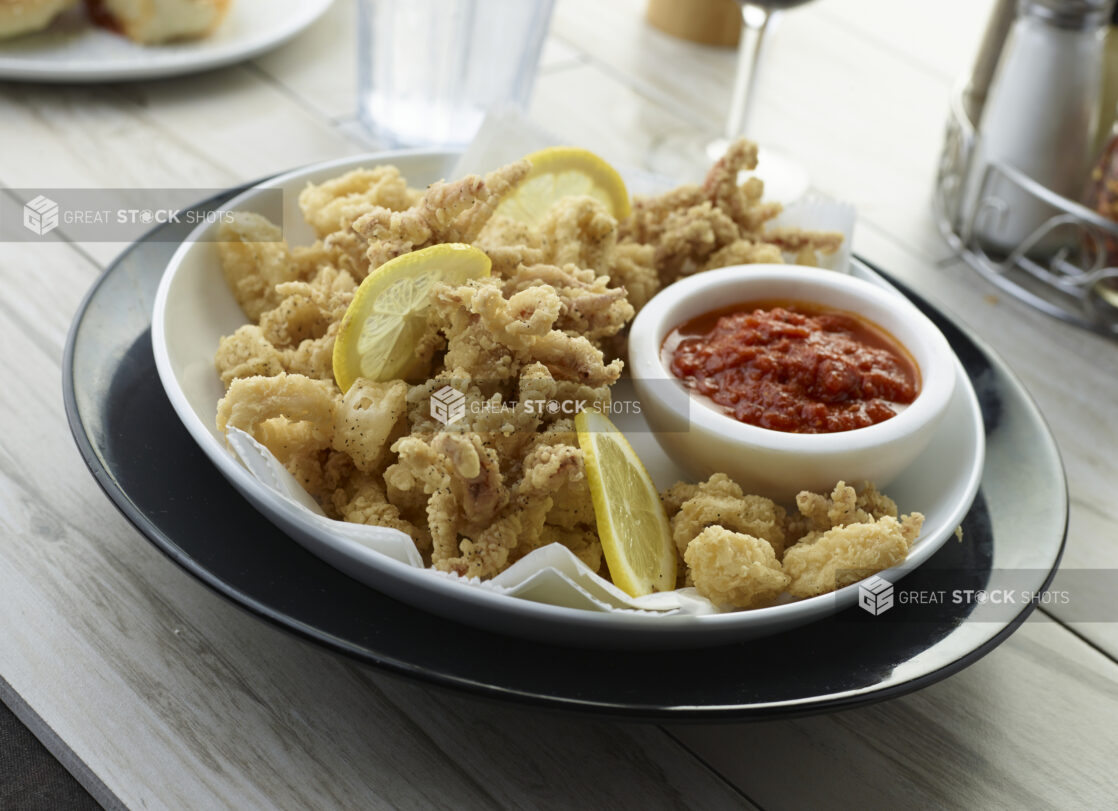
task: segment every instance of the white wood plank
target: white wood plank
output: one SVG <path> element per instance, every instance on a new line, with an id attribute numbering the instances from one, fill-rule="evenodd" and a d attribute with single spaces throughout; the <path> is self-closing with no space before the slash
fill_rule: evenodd
<path id="1" fill-rule="evenodd" d="M 0 129 L 0 183 L 15 189 L 83 188 L 204 189 L 198 196 L 302 165 L 358 152 L 361 147 L 254 72 L 241 66 L 196 77 L 157 83 L 75 89 L 13 85 L 0 88 L 0 119 L 13 124 Z M 126 245 L 93 241 L 80 247 L 103 264 L 111 261 Z"/>
<path id="2" fill-rule="evenodd" d="M 897 60 L 921 66 L 930 72 L 953 81 L 971 69 L 994 0 L 944 0 L 934 3 L 899 3 L 894 0 L 827 0 L 811 6 L 810 11 L 830 21 L 833 26 L 857 32 L 860 37 L 874 40 Z"/>
<path id="3" fill-rule="evenodd" d="M 630 87 L 593 65 L 581 65 L 541 75 L 537 82 L 530 109 L 530 119 L 560 138 L 599 153 L 608 160 L 617 164 L 643 168 L 645 156 L 664 135 L 688 130 L 689 126 L 684 119 L 636 94 Z"/>
<path id="4" fill-rule="evenodd" d="M 328 121 L 308 110 L 281 87 L 265 80 L 256 72 L 248 68 L 210 73 L 187 80 L 129 86 L 135 106 L 135 117 L 155 130 L 180 140 L 200 152 L 232 182 L 243 182 L 290 169 L 307 163 L 345 156 L 359 151 L 357 145 L 337 132 Z"/>
<path id="5" fill-rule="evenodd" d="M 553 36 L 547 36 L 540 57 L 538 69 L 540 74 L 578 65 L 585 61 L 584 55 L 579 51 Z"/>
<path id="6" fill-rule="evenodd" d="M 344 118 L 355 114 L 357 104 L 357 0 L 336 0 L 331 9 L 310 28 L 288 44 L 254 60 L 256 68 L 309 109 L 328 119 Z"/>
<path id="7" fill-rule="evenodd" d="M 1117 786 L 1111 754 L 1118 749 L 1118 689 L 1113 662 L 1040 615 L 1036 615 L 1003 646 L 963 672 L 912 695 L 866 708 L 801 720 L 767 722 L 751 726 L 675 727 L 673 733 L 751 796 L 760 806 L 774 811 L 835 804 L 848 808 L 1111 808 Z"/>
<path id="8" fill-rule="evenodd" d="M 65 425 L 58 389 L 60 348 L 67 321 L 96 269 L 64 246 L 2 245 L 0 251 L 2 374 L 11 384 L 0 389 L 0 409 L 10 430 L 0 448 L 0 553 L 0 674 L 129 808 L 263 807 L 474 808 L 570 807 L 613 808 L 626 799 L 654 808 L 744 808 L 746 802 L 656 728 L 587 722 L 438 694 L 393 681 L 262 623 L 191 579 L 125 524 L 85 471 Z M 35 267 L 40 284 L 27 286 L 27 267 Z"/>
<path id="9" fill-rule="evenodd" d="M 478 702 L 386 678 L 268 627 L 212 594 L 164 559 L 118 516 L 85 472 L 68 437 L 57 392 L 61 342 L 77 299 L 116 246 L 87 246 L 94 264 L 63 246 L 0 245 L 0 372 L 10 384 L 0 389 L 0 538 L 0 672 L 98 775 L 132 807 L 743 807 L 747 802 L 656 729 L 577 720 Z M 948 256 L 932 225 L 928 201 L 952 77 L 966 68 L 990 1 L 950 0 L 918 7 L 881 0 L 828 0 L 788 13 L 772 45 L 757 112 L 758 133 L 807 164 L 818 188 L 858 203 L 862 217 L 854 247 L 951 310 L 1002 353 L 1030 387 L 1062 447 L 1071 485 L 1072 517 L 1065 566 L 1118 569 L 1118 511 L 1111 494 L 1118 477 L 1118 442 L 1111 419 L 1118 392 L 1118 357 L 1113 344 L 1054 321 L 1005 297 Z M 1103 807 L 1113 804 L 1117 665 L 1058 626 L 1038 618 L 978 665 L 937 686 L 889 704 L 833 716 L 749 727 L 676 727 L 671 731 L 763 808 L 818 806 L 840 796 L 845 804 L 997 807 L 1036 805 Z M 0 181 L 9 186 L 135 186 L 225 185 L 360 148 L 337 121 L 353 110 L 352 0 L 340 0 L 329 16 L 291 45 L 249 66 L 158 84 L 80 90 L 6 85 L 0 91 Z M 533 107 L 539 122 L 620 162 L 639 162 L 658 135 L 717 126 L 725 108 L 734 55 L 673 40 L 642 24 L 643 0 L 560 0 Z M 1118 623 L 1082 623 L 1075 630 L 1112 657 L 1118 657 Z M 1102 577 L 1083 601 L 1112 613 L 1113 590 Z"/>

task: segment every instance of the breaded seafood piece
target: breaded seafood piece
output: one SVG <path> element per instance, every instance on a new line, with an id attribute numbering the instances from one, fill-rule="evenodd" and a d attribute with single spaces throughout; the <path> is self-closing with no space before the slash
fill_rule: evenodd
<path id="1" fill-rule="evenodd" d="M 718 606 L 738 608 L 753 608 L 770 603 L 786 589 L 790 578 L 783 572 L 770 542 L 716 525 L 708 527 L 692 539 L 685 552 L 684 559 L 689 568 L 692 582 L 698 591 Z"/>
<path id="2" fill-rule="evenodd" d="M 491 273 L 495 278 L 506 279 L 513 275 L 521 265 L 535 265 L 547 262 L 548 254 L 543 245 L 543 237 L 535 230 L 524 224 L 495 215 L 474 245 L 486 252 L 492 263 Z M 510 233 L 507 238 L 493 236 L 504 231 Z M 492 227 L 496 222 L 497 228 Z"/>
<path id="3" fill-rule="evenodd" d="M 301 278 L 311 278 L 325 266 L 347 271 L 356 282 L 363 280 L 369 273 L 369 263 L 366 254 L 368 245 L 363 238 L 351 230 L 344 230 L 332 233 L 310 245 L 292 247 L 292 255 Z"/>
<path id="4" fill-rule="evenodd" d="M 357 470 L 366 473 L 377 472 L 381 468 L 390 447 L 406 420 L 408 386 L 403 380 L 376 382 L 359 377 L 343 396 L 335 411 L 335 420 L 332 447 L 351 456 Z"/>
<path id="5" fill-rule="evenodd" d="M 679 509 L 671 518 L 673 538 L 680 553 L 685 555 L 688 545 L 707 527 L 718 525 L 726 529 L 758 538 L 770 544 L 777 559 L 783 553 L 785 545 L 785 510 L 770 499 L 761 496 L 744 494 L 740 486 L 725 474 L 717 473 L 691 491 L 688 487 L 677 485 L 667 491 L 661 498 L 669 504 L 687 492 L 693 493 L 680 503 Z"/>
<path id="6" fill-rule="evenodd" d="M 782 264 L 784 260 L 781 248 L 774 244 L 746 239 L 739 239 L 715 251 L 699 268 L 699 272 L 740 264 Z M 814 254 L 803 256 L 799 264 L 815 265 Z"/>
<path id="7" fill-rule="evenodd" d="M 549 263 L 557 265 L 573 264 L 583 268 L 603 269 L 609 266 L 610 255 L 616 245 L 618 234 L 618 223 L 602 202 L 587 196 L 563 197 L 552 205 L 540 226 L 547 250 Z"/>
<path id="8" fill-rule="evenodd" d="M 695 496 L 699 491 L 700 484 L 680 481 L 660 493 L 660 498 L 669 519 L 675 516 L 679 511 L 683 503 Z"/>
<path id="9" fill-rule="evenodd" d="M 794 541 L 813 531 L 824 531 L 833 527 L 857 523 L 868 523 L 885 516 L 898 517 L 896 502 L 884 494 L 880 493 L 872 483 L 864 482 L 860 491 L 840 480 L 829 495 L 802 490 L 795 499 L 799 515 L 789 516 L 786 525 L 786 530 L 789 540 Z"/>
<path id="10" fill-rule="evenodd" d="M 441 568 L 470 577 L 491 577 L 506 568 L 518 546 L 526 544 L 532 548 L 541 545 L 539 538 L 545 525 L 546 518 L 554 503 L 553 494 L 566 484 L 584 475 L 582 451 L 577 447 L 555 443 L 547 434 L 542 434 L 526 452 L 521 468 L 521 477 L 511 490 L 511 501 L 508 508 L 498 519 L 475 535 L 461 540 L 461 556 L 435 564 Z"/>
<path id="11" fill-rule="evenodd" d="M 559 315 L 561 303 L 554 291 L 541 288 L 516 294 L 514 303 L 501 295 L 497 280 L 489 279 L 456 287 L 440 285 L 433 288 L 429 324 L 447 340 L 443 367 L 467 378 L 496 382 L 515 379 L 521 365 L 517 353 L 527 348 L 533 339 L 549 333 Z M 509 313 L 510 307 L 516 307 L 515 313 Z"/>
<path id="12" fill-rule="evenodd" d="M 312 422 L 291 420 L 281 416 L 268 419 L 260 423 L 254 431 L 254 437 L 262 444 L 284 465 L 288 467 L 299 462 L 300 458 L 318 454 L 323 449 L 321 436 L 316 433 L 316 427 Z M 321 463 L 316 457 L 315 464 Z"/>
<path id="13" fill-rule="evenodd" d="M 661 280 L 655 264 L 655 248 L 651 245 L 647 245 L 631 242 L 625 242 L 617 245 L 611 253 L 607 271 L 613 285 L 624 288 L 629 302 L 637 313 L 661 288 Z"/>
<path id="14" fill-rule="evenodd" d="M 281 417 L 293 422 L 306 422 L 310 427 L 310 436 L 319 447 L 328 448 L 333 440 L 335 408 L 341 400 L 337 388 L 325 382 L 300 375 L 285 373 L 269 377 L 253 377 L 234 380 L 225 395 L 218 403 L 216 424 L 219 432 L 224 435 L 229 427 L 235 427 L 259 439 L 258 428 L 265 421 Z"/>
<path id="15" fill-rule="evenodd" d="M 553 506 L 547 517 L 548 524 L 564 529 L 574 530 L 582 528 L 593 529 L 595 525 L 595 516 L 592 499 L 585 475 L 579 478 L 573 479 L 553 494 Z"/>
<path id="16" fill-rule="evenodd" d="M 760 203 L 763 184 L 754 178 L 739 186 L 737 179 L 740 172 L 756 168 L 757 145 L 740 138 L 730 145 L 726 153 L 709 171 L 702 186 L 681 186 L 657 197 L 635 199 L 631 216 L 621 224 L 622 241 L 631 241 L 654 246 L 654 262 L 662 284 L 668 284 L 705 266 L 709 258 L 723 248 L 751 235 L 767 220 L 780 213 L 780 205 Z"/>
<path id="17" fill-rule="evenodd" d="M 842 246 L 843 236 L 840 232 L 829 232 L 811 231 L 799 228 L 782 226 L 767 228 L 764 233 L 765 242 L 770 243 L 785 252 L 795 253 L 807 250 L 809 255 L 817 252 L 826 254 L 835 252 Z"/>
<path id="18" fill-rule="evenodd" d="M 601 202 L 587 196 L 564 197 L 553 204 L 538 227 L 495 214 L 483 228 L 474 244 L 489 254 L 494 263 L 493 274 L 503 278 L 509 276 L 519 264 L 571 265 L 604 273 L 610 265 L 612 253 L 617 243 L 618 223 Z"/>
<path id="19" fill-rule="evenodd" d="M 241 429 L 266 446 L 312 496 L 322 503 L 337 485 L 337 481 L 353 470 L 351 459 L 331 451 L 334 426 L 334 411 L 340 397 L 334 385 L 300 375 L 283 373 L 272 377 L 252 377 L 235 379 L 218 405 L 217 428 L 224 435 L 230 426 Z"/>
<path id="20" fill-rule="evenodd" d="M 683 276 L 692 274 L 709 265 L 708 259 L 722 249 L 740 241 L 740 232 L 735 223 L 723 212 L 708 201 L 704 201 L 683 211 L 672 212 L 666 217 L 664 235 L 656 245 L 654 260 L 662 285 L 668 285 Z"/>
<path id="21" fill-rule="evenodd" d="M 356 284 L 349 272 L 324 265 L 317 272 L 311 281 L 286 282 L 276 286 L 275 293 L 280 299 L 276 306 L 260 315 L 260 325 L 263 336 L 281 352 L 284 367 L 288 372 L 333 382 L 332 354 L 341 319 L 354 295 Z"/>
<path id="22" fill-rule="evenodd" d="M 614 311 L 607 330 L 594 325 L 580 333 L 593 340 L 615 334 L 630 320 L 638 307 L 650 298 L 659 287 L 659 279 L 653 266 L 654 248 L 633 243 L 618 245 L 618 223 L 601 202 L 585 196 L 562 198 L 554 204 L 538 228 L 497 215 L 491 219 L 475 244 L 487 252 L 493 262 L 493 275 L 508 281 L 506 292 L 518 290 L 531 283 L 549 283 L 569 291 L 565 298 L 594 296 L 581 303 L 581 308 L 604 309 L 608 303 Z M 574 330 L 580 325 L 573 323 L 559 328 Z M 571 283 L 571 274 L 579 274 L 578 282 Z M 554 275 L 558 284 L 543 276 Z M 586 290 L 586 283 L 593 284 L 593 290 Z"/>
<path id="23" fill-rule="evenodd" d="M 911 545 L 919 535 L 925 517 L 919 512 L 901 517 L 886 516 L 870 521 L 836 526 L 825 531 L 813 531 L 786 551 L 783 560 L 783 569 L 790 579 L 788 590 L 793 597 L 802 598 L 827 593 L 859 581 L 872 574 L 894 566 L 904 560 Z"/>
<path id="24" fill-rule="evenodd" d="M 334 343 L 340 326 L 340 322 L 333 322 L 321 337 L 304 339 L 295 347 L 282 350 L 283 362 L 287 371 L 292 374 L 299 374 L 333 384 L 334 380 L 332 360 Z"/>
<path id="25" fill-rule="evenodd" d="M 743 234 L 758 233 L 763 226 L 782 211 L 781 203 L 762 201 L 764 183 L 756 176 L 748 178 L 744 183 L 739 183 L 740 172 L 756 169 L 758 150 L 756 144 L 744 139 L 740 139 L 730 145 L 727 151 L 709 170 L 702 186 L 703 197 L 728 216 L 738 227 Z"/>
<path id="26" fill-rule="evenodd" d="M 442 321 L 447 338 L 446 367 L 468 369 L 471 375 L 483 379 L 486 374 L 510 376 L 521 366 L 537 362 L 543 364 L 555 379 L 577 382 L 593 387 L 611 384 L 619 378 L 622 367 L 620 360 L 605 364 L 603 353 L 585 337 L 569 335 L 554 328 L 563 308 L 563 301 L 553 287 L 545 285 L 527 287 L 506 299 L 499 288 L 499 280 L 488 279 L 456 287 L 440 286 L 433 292 L 433 307 Z"/>
<path id="27" fill-rule="evenodd" d="M 591 526 L 567 528 L 546 522 L 536 537 L 526 540 L 516 547 L 510 560 L 510 564 L 534 550 L 552 543 L 558 543 L 568 548 L 585 564 L 596 573 L 604 569 L 604 561 L 602 547 L 595 528 Z"/>
<path id="28" fill-rule="evenodd" d="M 247 324 L 240 327 L 231 335 L 221 337 L 215 359 L 215 365 L 222 381 L 226 388 L 237 378 L 260 376 L 268 377 L 280 374 L 285 371 L 282 354 L 266 338 L 258 325 Z"/>
<path id="29" fill-rule="evenodd" d="M 836 232 L 818 233 L 789 228 L 765 229 L 766 223 L 782 212 L 780 204 L 762 202 L 763 183 L 754 176 L 739 184 L 739 173 L 757 168 L 757 149 L 755 144 L 739 138 L 710 170 L 701 186 L 681 186 L 657 197 L 635 199 L 631 216 L 620 224 L 621 242 L 642 244 L 654 248 L 653 261 L 661 285 L 669 284 L 682 276 L 731 264 L 783 262 L 783 252 L 797 253 L 800 263 L 815 264 L 815 251 L 831 252 L 841 244 L 842 236 Z"/>
<path id="30" fill-rule="evenodd" d="M 505 192 L 529 173 L 530 163 L 522 160 L 491 172 L 483 178 L 473 175 L 452 183 L 439 182 L 432 184 L 417 203 L 404 211 L 396 211 L 378 206 L 353 222 L 353 230 L 369 242 L 367 254 L 372 269 L 399 255 L 440 243 L 473 243 L 495 210 Z"/>
<path id="31" fill-rule="evenodd" d="M 333 323 L 341 319 L 354 295 L 357 285 L 348 272 L 327 266 L 319 269 L 311 281 L 294 281 L 276 284 L 275 293 L 279 300 L 275 307 L 261 314 L 259 323 L 265 338 L 277 348 L 297 347 L 303 340 L 321 338 Z"/>
<path id="32" fill-rule="evenodd" d="M 376 207 L 400 212 L 410 207 L 412 200 L 405 180 L 394 165 L 382 165 L 371 168 L 359 168 L 320 184 L 308 184 L 299 195 L 299 205 L 307 222 L 321 240 L 336 232 L 347 231 L 353 222 Z"/>
<path id="33" fill-rule="evenodd" d="M 230 219 L 219 227 L 217 249 L 225 278 L 237 301 L 251 322 L 257 322 L 264 312 L 275 307 L 281 299 L 275 288 L 282 283 L 300 279 L 299 270 L 279 227 L 260 215 L 248 212 L 234 212 Z"/>
<path id="34" fill-rule="evenodd" d="M 353 476 L 334 492 L 332 499 L 335 512 L 342 521 L 398 529 L 411 537 L 421 553 L 429 553 L 431 544 L 430 534 L 402 517 L 399 509 L 387 500 L 383 483 L 378 476 L 359 474 Z"/>
<path id="35" fill-rule="evenodd" d="M 473 419 L 489 400 L 463 369 L 438 371 L 432 378 L 421 384 L 409 386 L 407 397 L 407 421 L 411 434 L 430 440 L 436 434 L 446 430 L 467 431 L 474 431 Z M 461 419 L 448 426 L 433 416 L 431 405 L 432 396 L 448 385 L 462 393 L 465 398 L 465 412 Z"/>
<path id="36" fill-rule="evenodd" d="M 457 573 L 462 576 L 484 578 L 491 577 L 503 570 L 515 557 L 515 550 L 520 543 L 537 544 L 545 523 L 546 515 L 551 505 L 551 498 L 546 495 L 533 495 L 516 492 L 509 509 L 472 538 L 463 538 L 460 544 L 461 554 L 457 557 L 436 562 L 436 568 Z"/>
<path id="37" fill-rule="evenodd" d="M 615 335 L 633 318 L 636 312 L 627 299 L 625 289 L 611 286 L 611 277 L 597 274 L 595 270 L 569 263 L 561 266 L 550 264 L 520 265 L 507 277 L 503 286 L 504 296 L 511 296 L 530 287 L 549 286 L 559 295 L 561 307 L 553 327 L 574 336 L 580 335 L 593 342 Z"/>
<path id="38" fill-rule="evenodd" d="M 310 495 L 316 499 L 328 516 L 339 517 L 332 509 L 331 495 L 339 485 L 353 475 L 354 469 L 349 457 L 322 447 L 321 438 L 316 432 L 315 424 L 305 421 L 293 421 L 281 416 L 259 423 L 254 434 L 255 438 L 265 446 Z"/>
<path id="39" fill-rule="evenodd" d="M 446 571 L 458 570 L 459 536 L 477 534 L 490 525 L 509 500 L 496 452 L 486 447 L 477 434 L 442 432 L 428 440 L 413 434 L 398 439 L 390 449 L 399 456 L 396 463 L 385 469 L 385 482 L 400 491 L 422 490 L 428 497 L 426 508 L 427 523 L 432 539 L 432 564 Z"/>

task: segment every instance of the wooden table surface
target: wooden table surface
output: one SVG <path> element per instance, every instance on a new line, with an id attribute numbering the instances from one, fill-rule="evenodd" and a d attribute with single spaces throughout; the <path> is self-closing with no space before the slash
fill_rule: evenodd
<path id="1" fill-rule="evenodd" d="M 0 244 L 0 420 L 0 693 L 104 805 L 134 808 L 551 808 L 892 807 L 1115 807 L 1118 795 L 1118 622 L 1069 622 L 1059 608 L 1039 610 L 1001 647 L 959 674 L 908 697 L 838 714 L 749 725 L 663 726 L 595 721 L 489 703 L 391 678 L 267 625 L 193 580 L 146 541 L 106 500 L 78 456 L 65 422 L 59 386 L 63 339 L 80 299 L 121 244 Z M 1003 355 L 1030 389 L 1058 440 L 1070 480 L 1071 516 L 1064 568 L 1104 570 L 1076 594 L 1078 618 L 1115 620 L 1118 560 L 1118 345 L 1057 322 L 998 293 L 953 256 L 934 228 L 930 199 L 949 95 L 975 49 L 990 1 L 824 0 L 786 14 L 773 43 L 756 110 L 755 138 L 779 144 L 809 168 L 814 187 L 859 207 L 855 249 L 952 312 Z M 0 184 L 7 187 L 224 187 L 307 163 L 365 150 L 354 120 L 354 1 L 339 0 L 328 15 L 293 43 L 249 63 L 189 78 L 118 86 L 70 87 L 0 84 Z M 717 127 L 726 108 L 734 54 L 675 41 L 643 24 L 641 0 L 558 0 L 530 113 L 539 124 L 618 161 L 637 166 L 663 135 Z"/>

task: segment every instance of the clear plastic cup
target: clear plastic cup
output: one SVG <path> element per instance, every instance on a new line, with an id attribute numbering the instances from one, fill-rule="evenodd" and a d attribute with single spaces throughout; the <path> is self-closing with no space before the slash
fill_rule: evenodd
<path id="1" fill-rule="evenodd" d="M 359 0 L 359 118 L 372 135 L 389 146 L 462 146 L 470 142 L 488 110 L 510 106 L 525 107 L 533 86 L 542 43 L 549 24 L 553 0 Z"/>

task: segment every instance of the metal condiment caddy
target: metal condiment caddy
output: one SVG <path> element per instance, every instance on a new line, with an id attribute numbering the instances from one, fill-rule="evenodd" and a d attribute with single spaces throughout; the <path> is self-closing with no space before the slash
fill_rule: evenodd
<path id="1" fill-rule="evenodd" d="M 995 161 L 986 166 L 973 205 L 967 205 L 968 176 L 976 146 L 972 98 L 965 88 L 953 94 L 944 147 L 939 166 L 935 194 L 936 216 L 942 235 L 970 266 L 998 287 L 1049 314 L 1118 339 L 1118 267 L 1109 266 L 1105 241 L 1118 239 L 1118 224 L 1097 214 L 1089 208 L 1053 192 L 1007 164 Z M 1015 196 L 1025 195 L 1053 207 L 1053 215 L 1005 256 L 987 250 L 979 237 L 985 217 L 1006 217 L 1007 204 L 991 191 L 998 189 L 1012 189 Z M 1059 247 L 1038 251 L 1042 246 L 1055 244 Z"/>

